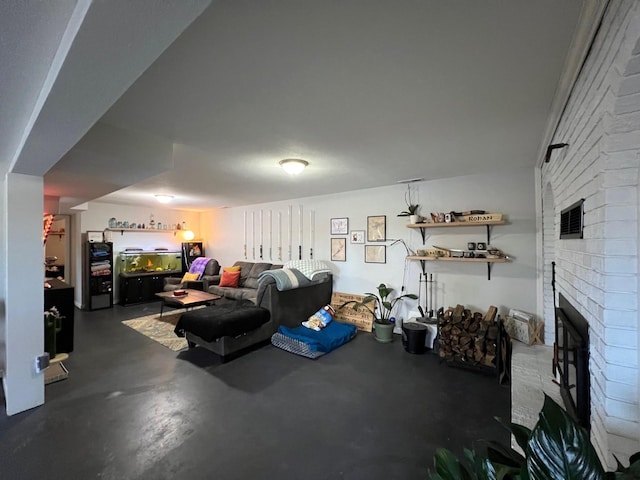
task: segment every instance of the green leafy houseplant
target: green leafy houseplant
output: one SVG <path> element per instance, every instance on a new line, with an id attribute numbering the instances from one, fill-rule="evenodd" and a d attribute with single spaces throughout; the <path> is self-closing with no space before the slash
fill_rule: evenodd
<path id="1" fill-rule="evenodd" d="M 51 358 L 55 357 L 57 353 L 56 338 L 56 334 L 61 331 L 62 325 L 62 319 L 65 317 L 60 314 L 58 308 L 54 306 L 44 312 L 44 322 L 45 344 L 45 351 L 49 353 Z"/>
<path id="2" fill-rule="evenodd" d="M 418 215 L 419 205 L 417 204 L 407 204 L 407 210 L 403 211 L 396 216 L 400 217 L 404 217 L 414 215 Z"/>
<path id="3" fill-rule="evenodd" d="M 586 431 L 570 418 L 558 404 L 545 395 L 544 404 L 539 416 L 539 420 L 532 431 L 521 425 L 510 423 L 506 426 L 514 436 L 515 440 L 525 453 L 525 456 L 496 442 L 487 442 L 487 456 L 483 457 L 472 450 L 464 449 L 466 461 L 461 461 L 448 449 L 438 449 L 434 457 L 435 473 L 429 472 L 431 480 L 556 480 L 573 479 L 577 480 L 640 479 L 640 452 L 630 456 L 630 467 L 623 467 L 617 459 L 618 466 L 616 472 L 605 472 Z"/>
<path id="4" fill-rule="evenodd" d="M 415 203 L 411 197 L 411 189 L 409 185 L 407 185 L 407 191 L 405 194 L 405 203 L 407 207 L 406 210 L 404 210 L 397 215 L 399 217 L 405 217 L 413 215 L 419 215 L 418 212 L 419 208 L 419 204 Z"/>
<path id="5" fill-rule="evenodd" d="M 356 301 L 352 301 L 346 302 L 338 308 L 343 308 L 350 304 L 355 311 L 362 307 L 366 308 L 373 316 L 376 323 L 385 324 L 391 324 L 390 320 L 392 312 L 396 304 L 404 298 L 417 299 L 416 294 L 406 294 L 390 298 L 391 295 L 395 289 L 386 286 L 386 284 L 382 283 L 377 287 L 377 293 L 365 293 L 365 297 L 360 302 Z M 373 308 L 369 305 L 374 304 Z"/>

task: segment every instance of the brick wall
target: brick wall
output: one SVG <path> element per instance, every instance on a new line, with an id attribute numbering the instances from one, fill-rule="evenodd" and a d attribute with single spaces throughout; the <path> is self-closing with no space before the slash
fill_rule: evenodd
<path id="1" fill-rule="evenodd" d="M 639 362 L 638 341 L 640 335 L 638 311 L 638 192 L 640 132 L 640 3 L 630 0 L 615 0 L 610 3 L 603 22 L 553 139 L 553 143 L 565 142 L 570 145 L 553 155 L 551 161 L 542 167 L 542 185 L 551 191 L 552 201 L 543 202 L 543 234 L 545 266 L 554 258 L 557 263 L 557 287 L 589 321 L 590 330 L 591 410 L 592 441 L 602 459 L 611 467 L 615 465 L 611 452 L 623 460 L 640 448 Z M 545 205 L 553 204 L 556 232 L 560 211 L 581 198 L 585 198 L 584 239 L 560 240 L 549 224 Z M 545 295 L 545 317 L 548 310 L 549 296 Z"/>

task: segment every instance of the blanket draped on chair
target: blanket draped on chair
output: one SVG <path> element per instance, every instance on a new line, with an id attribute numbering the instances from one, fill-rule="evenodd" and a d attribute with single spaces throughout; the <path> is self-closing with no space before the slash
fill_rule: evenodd
<path id="1" fill-rule="evenodd" d="M 189 268 L 189 273 L 196 273 L 199 275 L 198 280 L 202 276 L 208 263 L 213 259 L 206 257 L 199 257 L 194 259 L 192 263 L 190 270 Z"/>
<path id="2" fill-rule="evenodd" d="M 309 284 L 310 280 L 306 276 L 296 269 L 281 268 L 281 269 L 268 270 L 261 273 L 258 280 L 259 283 L 268 277 L 275 279 L 277 290 L 281 291 L 293 289 Z"/>

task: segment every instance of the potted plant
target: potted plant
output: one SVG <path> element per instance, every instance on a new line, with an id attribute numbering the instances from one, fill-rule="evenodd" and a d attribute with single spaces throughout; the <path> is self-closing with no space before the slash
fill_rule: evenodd
<path id="1" fill-rule="evenodd" d="M 449 450 L 442 448 L 437 450 L 434 458 L 435 472 L 429 472 L 430 480 L 465 480 L 469 479 L 486 480 L 500 479 L 505 480 L 591 479 L 640 479 L 640 452 L 633 454 L 629 460 L 630 466 L 624 467 L 616 457 L 617 467 L 616 472 L 605 472 L 586 431 L 581 427 L 555 402 L 545 394 L 544 404 L 539 416 L 539 420 L 532 430 L 514 423 L 504 424 L 512 433 L 524 456 L 509 447 L 493 441 L 487 442 L 487 456 L 480 454 L 473 450 L 464 449 L 465 457 L 462 461 Z"/>
<path id="2" fill-rule="evenodd" d="M 364 307 L 371 313 L 374 318 L 373 326 L 374 336 L 376 340 L 382 343 L 388 343 L 392 341 L 393 329 L 394 325 L 391 321 L 391 315 L 397 303 L 405 298 L 415 299 L 419 298 L 414 294 L 406 294 L 390 298 L 394 289 L 382 283 L 377 288 L 377 293 L 365 293 L 365 297 L 360 301 L 352 301 L 346 302 L 339 307 L 342 308 L 348 305 L 352 305 L 352 308 L 357 311 L 359 308 Z"/>
<path id="3" fill-rule="evenodd" d="M 411 195 L 411 189 L 409 185 L 405 194 L 405 201 L 407 208 L 401 212 L 396 216 L 403 217 L 409 217 L 409 222 L 413 224 L 418 223 L 422 221 L 422 217 L 418 213 L 420 206 L 419 204 L 413 202 Z"/>
<path id="4" fill-rule="evenodd" d="M 419 223 L 422 219 L 418 212 L 420 206 L 417 204 L 411 204 L 407 203 L 407 210 L 402 211 L 398 216 L 400 217 L 405 216 L 409 216 L 409 222 L 413 224 Z"/>
<path id="5" fill-rule="evenodd" d="M 57 355 L 56 335 L 61 331 L 62 325 L 62 319 L 65 317 L 60 314 L 58 308 L 54 306 L 44 312 L 44 327 L 45 347 L 45 351 L 49 353 L 51 360 Z"/>

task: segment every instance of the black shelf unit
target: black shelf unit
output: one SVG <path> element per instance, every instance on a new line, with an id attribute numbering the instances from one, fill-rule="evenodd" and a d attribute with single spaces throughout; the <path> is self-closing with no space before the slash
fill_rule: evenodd
<path id="1" fill-rule="evenodd" d="M 88 310 L 95 310 L 109 308 L 113 308 L 113 244 L 110 242 L 86 242 L 85 261 L 85 289 L 85 308 Z"/>

